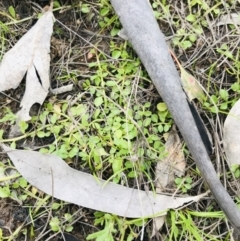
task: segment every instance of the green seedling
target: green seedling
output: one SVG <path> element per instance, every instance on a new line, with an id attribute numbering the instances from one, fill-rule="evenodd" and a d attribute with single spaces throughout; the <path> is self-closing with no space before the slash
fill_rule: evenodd
<path id="1" fill-rule="evenodd" d="M 191 187 L 192 182 L 192 178 L 188 176 L 187 177 L 179 178 L 179 177 L 175 179 L 175 183 L 177 186 L 179 190 L 180 188 L 182 192 L 185 193 L 189 190 L 190 190 L 192 186 Z"/>

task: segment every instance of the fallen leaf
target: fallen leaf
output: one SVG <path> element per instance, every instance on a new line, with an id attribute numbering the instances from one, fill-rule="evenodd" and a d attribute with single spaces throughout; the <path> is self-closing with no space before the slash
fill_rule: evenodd
<path id="1" fill-rule="evenodd" d="M 217 26 L 225 25 L 229 24 L 240 25 L 240 14 L 238 13 L 230 13 L 232 14 L 223 15 L 219 20 L 216 25 Z"/>
<path id="2" fill-rule="evenodd" d="M 68 52 L 67 47 L 70 45 L 68 44 L 62 39 L 58 39 L 54 37 L 52 37 L 51 40 L 51 45 L 52 49 L 51 54 L 51 59 L 55 58 L 56 57 L 61 57 L 65 54 L 64 53 Z"/>
<path id="3" fill-rule="evenodd" d="M 179 67 L 181 74 L 181 78 L 182 86 L 190 102 L 194 99 L 198 99 L 201 103 L 204 99 L 204 93 L 200 85 L 196 79 L 184 69 L 172 51 L 172 50 L 169 49 L 170 52 L 173 57 L 177 63 Z"/>
<path id="4" fill-rule="evenodd" d="M 162 216 L 154 218 L 153 217 L 153 221 L 152 232 L 150 238 L 152 238 L 156 236 L 157 236 L 158 233 L 161 229 L 164 224 L 166 219 L 166 215 Z"/>
<path id="5" fill-rule="evenodd" d="M 194 99 L 196 98 L 197 99 L 201 102 L 202 102 L 204 98 L 204 94 L 202 89 L 199 84 L 197 80 L 190 74 L 181 66 L 180 65 L 181 77 L 182 85 L 184 90 L 188 97 L 190 102 Z"/>
<path id="6" fill-rule="evenodd" d="M 224 148 L 229 165 L 238 164 L 240 165 L 240 137 L 239 133 L 240 127 L 240 100 L 238 100 L 234 105 L 230 111 L 225 121 L 223 131 L 223 140 Z"/>
<path id="7" fill-rule="evenodd" d="M 54 17 L 52 13 L 52 8 L 50 8 L 25 35 L 16 43 L 14 47 L 5 54 L 0 66 L 0 92 L 13 88 L 16 89 L 26 74 L 26 89 L 21 104 L 21 110 L 17 113 L 18 121 L 25 121 L 30 120 L 29 111 L 31 107 L 34 103 L 42 104 L 48 93 L 50 85 L 49 77 L 50 63 L 50 40 L 53 29 Z"/>
<path id="8" fill-rule="evenodd" d="M 158 161 L 155 172 L 156 186 L 156 192 L 163 192 L 167 186 L 171 186 L 174 182 L 175 176 L 182 176 L 184 173 L 186 164 L 182 148 L 182 144 L 175 128 L 173 128 L 169 135 L 165 144 L 165 151 L 167 152 L 167 156 L 163 159 Z"/>
<path id="9" fill-rule="evenodd" d="M 164 192 L 166 187 L 170 187 L 174 184 L 175 176 L 182 176 L 184 173 L 186 164 L 182 148 L 182 144 L 178 135 L 175 127 L 173 127 L 167 138 L 167 140 L 165 144 L 165 151 L 167 152 L 167 156 L 163 159 L 158 161 L 155 172 L 155 176 L 156 184 L 155 183 L 157 193 Z M 154 218 L 153 223 L 153 227 L 152 231 L 151 238 L 155 236 L 156 236 L 157 233 L 162 227 L 165 222 L 166 217 L 164 216 L 160 216 L 162 217 L 158 217 Z"/>
<path id="10" fill-rule="evenodd" d="M 173 209 L 181 206 L 185 203 L 199 200 L 207 194 L 190 197 L 173 197 L 165 195 L 156 194 L 150 191 L 147 192 L 130 188 L 102 180 L 89 174 L 78 171 L 70 167 L 60 158 L 51 154 L 43 154 L 34 151 L 20 150 L 14 150 L 4 145 L 1 146 L 7 153 L 17 169 L 26 180 L 32 185 L 46 193 L 61 200 L 79 205 L 104 212 L 107 212 L 126 217 L 136 218 L 137 217 L 143 217 L 155 215 L 164 215 L 169 208 Z"/>

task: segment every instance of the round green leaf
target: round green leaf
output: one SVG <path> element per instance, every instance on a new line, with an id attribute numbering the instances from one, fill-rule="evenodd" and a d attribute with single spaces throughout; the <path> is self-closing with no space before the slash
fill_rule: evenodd
<path id="1" fill-rule="evenodd" d="M 121 55 L 121 51 L 119 50 L 115 50 L 112 52 L 112 56 L 114 59 L 118 59 Z"/>
<path id="2" fill-rule="evenodd" d="M 98 107 L 103 103 L 103 98 L 100 96 L 101 97 L 97 97 L 94 101 L 95 106 Z"/>
<path id="3" fill-rule="evenodd" d="M 121 172 L 123 160 L 121 158 L 117 158 L 113 160 L 112 167 L 114 173 L 118 173 L 120 170 Z"/>
<path id="4" fill-rule="evenodd" d="M 161 102 L 157 104 L 157 109 L 161 112 L 168 110 L 167 109 L 167 107 L 165 103 L 163 102 Z"/>

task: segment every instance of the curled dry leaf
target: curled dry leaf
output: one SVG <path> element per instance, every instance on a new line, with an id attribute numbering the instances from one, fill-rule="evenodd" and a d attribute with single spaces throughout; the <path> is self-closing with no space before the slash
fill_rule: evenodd
<path id="1" fill-rule="evenodd" d="M 52 37 L 51 40 L 52 51 L 51 52 L 51 57 L 52 59 L 56 57 L 62 57 L 64 53 L 68 52 L 67 48 L 68 46 L 68 45 L 65 41 L 61 39 L 62 40 L 57 39 L 54 37 Z"/>
<path id="2" fill-rule="evenodd" d="M 201 102 L 202 102 L 204 98 L 204 94 L 202 89 L 200 85 L 196 79 L 184 69 L 180 63 L 171 49 L 169 49 L 169 50 L 175 61 L 176 61 L 181 73 L 181 80 L 182 86 L 190 102 L 194 99 L 196 98 Z"/>
<path id="3" fill-rule="evenodd" d="M 16 89 L 26 74 L 26 89 L 21 104 L 21 110 L 17 113 L 19 121 L 23 120 L 26 121 L 30 119 L 29 110 L 34 103 L 42 104 L 48 93 L 50 85 L 49 77 L 50 59 L 50 40 L 53 29 L 54 17 L 52 13 L 52 8 L 50 8 L 25 35 L 16 43 L 14 47 L 5 54 L 0 66 L 0 91 L 4 91 L 12 88 Z"/>
<path id="4" fill-rule="evenodd" d="M 232 14 L 223 15 L 219 20 L 216 25 L 217 26 L 225 25 L 229 24 L 240 25 L 240 13 L 230 13 Z"/>
<path id="5" fill-rule="evenodd" d="M 51 154 L 43 154 L 34 151 L 18 150 L 14 150 L 4 145 L 1 146 L 7 153 L 17 169 L 28 182 L 37 188 L 54 197 L 65 201 L 100 211 L 107 212 L 126 217 L 144 217 L 152 215 L 164 215 L 169 208 L 177 208 L 188 202 L 197 201 L 207 194 L 190 197 L 180 198 L 182 197 L 173 197 L 164 195 L 156 194 L 150 191 L 147 192 L 130 188 L 102 180 L 89 174 L 78 171 L 70 167 L 60 158 Z"/>
<path id="6" fill-rule="evenodd" d="M 158 161 L 155 172 L 156 186 L 156 192 L 163 192 L 167 186 L 171 186 L 174 182 L 175 176 L 182 176 L 184 173 L 186 164 L 184 156 L 182 149 L 182 144 L 178 135 L 175 127 L 174 126 L 171 132 L 170 132 L 165 145 L 165 149 L 167 153 L 167 156 L 163 159 Z M 164 223 L 166 218 L 165 216 L 160 216 L 162 217 L 158 217 L 154 218 L 153 223 L 153 227 L 151 237 L 155 236 L 157 232 L 161 229 Z"/>
<path id="7" fill-rule="evenodd" d="M 224 148 L 229 165 L 238 164 L 240 165 L 240 136 L 239 132 L 240 128 L 240 100 L 238 100 L 234 105 L 230 111 L 225 121 L 223 131 L 223 140 Z"/>
<path id="8" fill-rule="evenodd" d="M 151 235 L 150 238 L 152 238 L 158 235 L 159 230 L 161 230 L 161 229 L 164 224 L 166 219 L 166 215 L 162 216 L 161 216 L 154 218 L 153 217 L 153 222 Z"/>
<path id="9" fill-rule="evenodd" d="M 186 164 L 184 156 L 182 149 L 182 144 L 175 128 L 173 128 L 171 132 L 170 132 L 165 145 L 165 149 L 167 153 L 167 156 L 163 159 L 159 161 L 158 161 L 155 173 L 156 177 L 155 176 L 156 182 L 156 191 L 159 192 L 163 192 L 164 190 L 167 186 L 171 186 L 174 182 L 175 176 L 182 176 L 184 173 Z"/>
<path id="10" fill-rule="evenodd" d="M 190 102 L 194 99 L 196 98 L 201 102 L 202 102 L 204 98 L 204 94 L 202 89 L 197 80 L 182 67 L 180 67 L 181 74 L 181 78 L 182 84 L 184 90 L 187 95 Z"/>

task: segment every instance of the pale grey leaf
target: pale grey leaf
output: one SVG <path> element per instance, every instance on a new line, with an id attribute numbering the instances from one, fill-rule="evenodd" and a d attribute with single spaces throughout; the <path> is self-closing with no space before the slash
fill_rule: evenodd
<path id="1" fill-rule="evenodd" d="M 62 200 L 89 208 L 126 217 L 143 217 L 155 214 L 156 215 L 164 215 L 169 208 L 176 208 L 181 206 L 185 203 L 193 201 L 197 201 L 205 195 L 184 198 L 178 197 L 173 197 L 164 195 L 156 194 L 150 191 L 146 192 L 130 188 L 102 180 L 89 174 L 81 172 L 69 167 L 63 160 L 56 156 L 49 154 L 43 154 L 34 151 L 18 150 L 13 150 L 3 144 L 2 146 L 18 170 L 29 183 L 46 193 Z"/>
<path id="2" fill-rule="evenodd" d="M 226 25 L 229 24 L 240 25 L 240 14 L 238 13 L 230 13 L 232 14 L 223 15 L 217 23 L 216 26 Z"/>
<path id="3" fill-rule="evenodd" d="M 166 215 L 165 215 L 163 216 L 162 216 L 154 218 L 153 219 L 152 232 L 150 238 L 152 238 L 157 235 L 157 234 L 161 229 L 164 224 L 166 219 Z"/>
<path id="4" fill-rule="evenodd" d="M 29 110 L 34 103 L 42 104 L 48 93 L 50 85 L 49 77 L 50 63 L 50 39 L 52 34 L 53 28 L 54 17 L 50 8 L 25 35 L 16 43 L 14 47 L 5 54 L 0 65 L 0 91 L 4 91 L 13 88 L 17 88 L 26 73 L 26 89 L 21 104 L 22 109 L 18 112 L 19 120 L 30 120 Z"/>
<path id="5" fill-rule="evenodd" d="M 234 105 L 230 111 L 226 119 L 224 124 L 223 135 L 223 140 L 224 148 L 227 158 L 227 160 L 230 165 L 235 164 L 239 164 L 240 166 L 240 136 L 239 132 L 240 128 L 240 100 L 238 100 Z"/>

